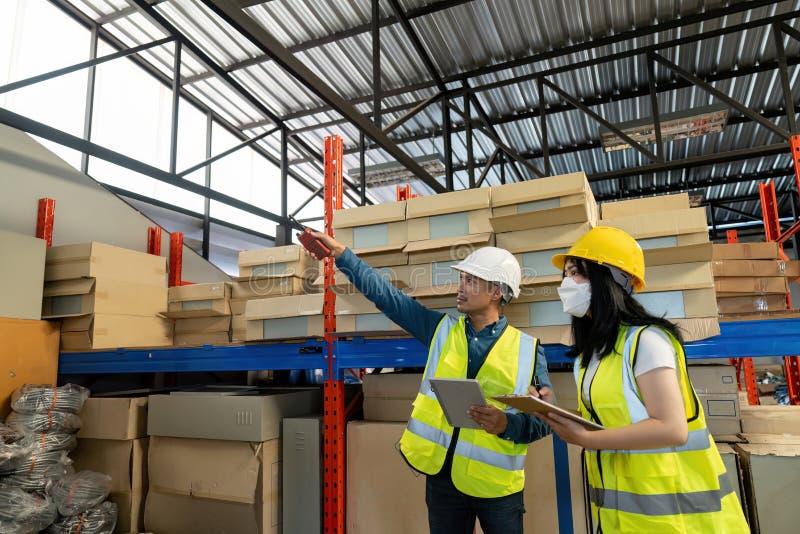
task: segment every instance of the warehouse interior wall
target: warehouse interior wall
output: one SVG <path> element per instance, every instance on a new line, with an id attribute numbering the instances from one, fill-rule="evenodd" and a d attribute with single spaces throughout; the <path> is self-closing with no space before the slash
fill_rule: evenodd
<path id="1" fill-rule="evenodd" d="M 0 229 L 35 236 L 38 199 L 45 196 L 56 200 L 53 246 L 66 244 L 96 241 L 144 252 L 147 247 L 147 229 L 156 224 L 85 174 L 80 173 L 26 133 L 0 124 L 0 205 Z M 183 254 L 182 279 L 198 283 L 230 280 L 228 275 L 184 245 Z M 162 255 L 168 256 L 170 236 L 166 229 L 162 234 Z"/>

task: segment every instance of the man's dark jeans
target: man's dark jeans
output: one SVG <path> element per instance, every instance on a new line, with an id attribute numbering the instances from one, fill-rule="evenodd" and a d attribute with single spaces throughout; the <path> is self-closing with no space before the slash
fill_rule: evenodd
<path id="1" fill-rule="evenodd" d="M 495 498 L 479 498 L 466 495 L 457 490 L 453 484 L 448 469 L 441 474 L 427 477 L 426 486 L 426 500 L 428 511 L 430 534 L 473 534 L 476 517 L 480 522 L 484 534 L 523 534 L 523 524 L 524 504 L 522 491 L 508 496 Z"/>

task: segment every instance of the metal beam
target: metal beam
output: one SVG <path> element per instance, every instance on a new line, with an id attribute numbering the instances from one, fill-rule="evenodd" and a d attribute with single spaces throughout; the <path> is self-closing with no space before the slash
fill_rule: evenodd
<path id="1" fill-rule="evenodd" d="M 403 151 L 387 136 L 362 116 L 354 106 L 325 83 L 254 20 L 239 10 L 230 0 L 202 1 L 206 5 L 264 52 L 270 54 L 285 71 L 293 76 L 315 95 L 339 111 L 392 156 L 436 192 L 443 192 L 444 188 L 411 157 Z M 143 0 L 133 0 L 139 3 Z"/>
<path id="2" fill-rule="evenodd" d="M 626 141 L 630 146 L 638 151 L 651 160 L 657 160 L 656 155 L 626 134 L 619 128 L 605 119 L 600 115 L 574 97 L 563 90 L 556 85 L 545 78 L 542 83 L 565 99 L 571 104 L 585 113 Z"/>
<path id="3" fill-rule="evenodd" d="M 0 94 L 2 94 L 47 80 L 87 68 L 93 67 L 117 59 L 135 54 L 151 48 L 166 44 L 174 40 L 173 36 L 162 39 L 110 54 L 97 58 L 92 59 L 21 80 L 0 86 Z"/>
<path id="4" fill-rule="evenodd" d="M 656 147 L 656 161 L 661 163 L 664 162 L 664 149 L 661 130 L 660 114 L 658 104 L 655 71 L 655 61 L 652 53 L 648 53 L 646 57 L 647 70 L 648 74 L 648 85 L 651 108 L 651 115 L 653 119 Z"/>
<path id="5" fill-rule="evenodd" d="M 550 161 L 547 116 L 547 107 L 543 81 L 545 80 L 542 76 L 537 79 L 537 89 L 539 101 L 540 117 L 541 143 L 544 162 L 544 173 L 549 177 L 552 173 L 552 169 Z"/>
<path id="6" fill-rule="evenodd" d="M 66 133 L 0 107 L 0 123 L 82 152 L 115 164 L 163 182 L 211 199 L 261 217 L 280 223 L 285 222 L 285 219 L 273 213 L 211 189 L 180 178 L 175 175 L 73 135 Z"/>
<path id="7" fill-rule="evenodd" d="M 441 93 L 438 93 L 420 102 L 405 114 L 383 128 L 383 131 L 386 135 L 390 133 L 434 102 L 443 98 L 445 96 Z"/>
<path id="8" fill-rule="evenodd" d="M 95 67 L 89 67 L 87 73 L 87 83 L 85 100 L 84 119 L 83 139 L 87 140 L 91 140 L 92 127 L 94 107 L 94 101 L 96 81 L 96 71 Z M 99 39 L 98 32 L 98 28 L 95 24 L 90 31 L 90 59 L 93 60 L 97 58 L 97 52 Z M 81 164 L 80 169 L 83 174 L 88 174 L 89 157 L 85 154 L 81 154 Z"/>
<path id="9" fill-rule="evenodd" d="M 210 166 L 213 163 L 247 146 L 249 146 L 258 141 L 282 129 L 278 127 L 275 127 L 271 129 L 230 148 L 195 165 L 186 169 L 177 174 L 177 176 L 182 177 L 187 175 L 201 168 Z"/>
<path id="10" fill-rule="evenodd" d="M 773 24 L 772 28 L 773 36 L 776 48 L 782 90 L 784 98 L 787 119 L 790 133 L 795 134 L 798 132 L 797 128 L 794 104 L 789 80 L 788 67 L 783 40 L 784 35 L 779 24 Z"/>
<path id="11" fill-rule="evenodd" d="M 710 206 L 725 210 L 734 213 L 743 217 L 750 220 L 762 222 L 761 218 L 756 216 L 737 209 L 710 201 L 709 204 Z"/>
<path id="12" fill-rule="evenodd" d="M 123 200 L 128 199 L 134 200 L 188 216 L 193 218 L 202 219 L 203 215 L 179 206 L 174 205 L 114 186 L 100 183 L 100 185 Z M 274 241 L 274 237 L 251 229 L 234 224 L 224 220 L 214 218 L 210 218 L 210 223 L 228 228 L 263 239 Z"/>
<path id="13" fill-rule="evenodd" d="M 175 45 L 173 63 L 172 103 L 171 110 L 171 125 L 169 171 L 171 174 L 175 174 L 177 170 L 177 150 L 179 119 L 180 85 L 180 73 L 182 46 L 180 41 L 176 40 Z"/>
<path id="14" fill-rule="evenodd" d="M 653 59 L 678 75 L 722 101 L 775 133 L 788 140 L 791 135 L 787 131 L 766 119 L 762 117 L 756 112 L 707 83 L 700 78 L 692 74 L 671 61 L 658 54 L 654 53 L 652 55 Z"/>
<path id="15" fill-rule="evenodd" d="M 360 185 L 359 189 L 360 195 L 360 206 L 364 206 L 366 203 L 366 191 L 367 187 L 366 182 L 366 166 L 365 149 L 366 141 L 363 132 L 359 132 L 359 144 L 361 148 L 359 155 L 360 168 L 359 169 L 359 179 Z"/>
<path id="16" fill-rule="evenodd" d="M 371 21 L 372 59 L 373 104 L 373 122 L 378 129 L 382 129 L 382 124 L 381 105 L 382 101 L 381 78 L 381 54 L 380 31 L 380 0 L 371 0 L 371 12 L 372 16 Z"/>
<path id="17" fill-rule="evenodd" d="M 589 181 L 599 181 L 631 176 L 635 176 L 685 168 L 689 168 L 754 158 L 788 153 L 789 143 L 776 143 L 771 145 L 751 147 L 724 152 L 691 157 L 662 163 L 657 163 L 644 166 L 619 169 L 607 172 L 591 174 L 587 177 Z"/>
<path id="18" fill-rule="evenodd" d="M 451 122 L 450 109 L 448 105 L 448 97 L 444 94 L 441 98 L 442 128 L 443 128 L 442 139 L 443 152 L 445 171 L 445 187 L 447 191 L 454 191 L 453 162 L 453 157 L 451 141 Z"/>
<path id="19" fill-rule="evenodd" d="M 475 188 L 476 184 L 474 172 L 474 159 L 473 144 L 474 142 L 471 124 L 471 98 L 466 94 L 463 99 L 466 128 L 466 136 L 465 143 L 467 151 L 467 165 L 468 187 L 471 188 Z"/>
<path id="20" fill-rule="evenodd" d="M 477 188 L 481 187 L 482 184 L 487 177 L 489 171 L 497 159 L 501 152 L 499 148 L 496 148 L 490 157 L 487 161 L 475 186 Z"/>
<path id="21" fill-rule="evenodd" d="M 204 197 L 203 230 L 202 255 L 204 259 L 208 259 L 210 255 L 210 226 L 211 222 L 210 211 L 210 198 Z M 212 150 L 213 120 L 212 116 L 209 112 L 206 116 L 206 149 L 205 153 L 207 158 L 210 158 Z M 204 173 L 204 186 L 211 189 L 212 171 L 211 165 L 206 165 Z"/>
<path id="22" fill-rule="evenodd" d="M 741 2 L 659 23 L 609 35 L 601 38 L 595 38 L 568 46 L 556 48 L 521 58 L 485 66 L 442 78 L 445 83 L 466 81 L 481 76 L 558 58 L 565 57 L 614 44 L 638 39 L 670 30 L 720 18 L 726 20 L 735 14 L 775 4 L 773 0 L 758 0 Z M 692 42 L 721 35 L 718 29 L 683 38 L 661 42 L 652 47 L 644 48 L 634 46 L 624 52 L 591 60 L 595 64 L 607 61 L 606 57 L 620 59 L 644 53 L 649 49 L 671 48 L 678 44 Z M 771 23 L 776 20 L 788 20 L 797 17 L 796 12 L 787 13 L 738 25 L 728 31 L 737 31 Z M 538 72 L 530 76 L 511 77 L 496 84 L 489 84 L 478 90 L 486 90 L 533 79 L 547 72 Z M 391 95 L 395 96 L 435 86 L 435 82 L 424 82 L 397 88 L 391 91 Z M 285 119 L 311 115 L 330 110 L 330 107 L 319 107 L 287 114 Z M 355 105 L 371 101 L 372 94 L 352 100 Z M 722 28 L 723 33 L 728 29 Z"/>

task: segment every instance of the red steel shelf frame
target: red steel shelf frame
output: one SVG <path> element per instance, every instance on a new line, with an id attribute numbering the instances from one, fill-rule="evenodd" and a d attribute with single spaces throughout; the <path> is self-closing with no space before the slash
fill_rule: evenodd
<path id="1" fill-rule="evenodd" d="M 169 287 L 179 286 L 183 285 L 181 276 L 182 274 L 182 260 L 183 238 L 183 232 L 173 232 L 170 236 L 169 277 Z"/>
<path id="2" fill-rule="evenodd" d="M 332 288 L 335 284 L 334 259 L 328 256 L 324 261 L 324 300 L 323 313 L 328 372 L 323 388 L 324 404 L 324 452 L 323 463 L 324 473 L 323 496 L 323 531 L 327 534 L 345 534 L 345 427 L 344 382 L 338 367 L 334 365 L 336 356 L 334 350 L 336 323 L 335 309 L 336 295 Z M 333 237 L 333 210 L 342 209 L 343 181 L 343 146 L 341 136 L 336 135 L 324 137 L 324 232 Z"/>
<path id="3" fill-rule="evenodd" d="M 54 224 L 54 220 L 55 200 L 48 198 L 40 198 L 38 202 L 38 207 L 36 231 L 36 237 L 45 240 L 47 249 L 52 246 L 52 239 Z"/>
<path id="4" fill-rule="evenodd" d="M 162 229 L 160 226 L 153 226 L 148 228 L 147 252 L 152 255 L 161 256 L 161 251 Z"/>

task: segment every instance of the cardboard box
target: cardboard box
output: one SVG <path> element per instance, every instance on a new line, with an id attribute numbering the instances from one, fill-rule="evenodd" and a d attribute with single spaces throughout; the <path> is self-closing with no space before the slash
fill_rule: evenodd
<path id="1" fill-rule="evenodd" d="M 287 277 L 267 278 L 253 278 L 242 281 L 237 281 L 232 283 L 231 301 L 236 300 L 244 300 L 252 298 L 262 298 L 276 296 L 286 296 L 304 294 L 309 292 L 308 281 L 302 278 L 295 276 L 285 276 Z"/>
<path id="2" fill-rule="evenodd" d="M 489 221 L 492 211 L 488 209 L 455 212 L 411 219 L 406 221 L 409 242 L 417 241 L 451 239 L 458 238 L 472 234 L 480 234 L 491 233 L 493 229 Z"/>
<path id="3" fill-rule="evenodd" d="M 145 498 L 147 490 L 147 468 L 148 438 L 142 439 L 126 440 L 79 439 L 77 448 L 70 455 L 76 471 L 89 470 L 106 474 L 112 478 L 112 484 L 109 499 L 118 505 L 118 516 L 115 533 L 139 532 L 144 529 L 144 520 Z"/>
<path id="4" fill-rule="evenodd" d="M 664 247 L 643 249 L 646 266 L 648 269 L 655 266 L 700 262 L 710 262 L 712 255 L 712 244 L 706 240 L 706 242 L 670 247 Z"/>
<path id="5" fill-rule="evenodd" d="M 513 253 L 518 253 L 554 249 L 567 249 L 579 238 L 593 227 L 592 223 L 586 223 L 555 226 L 502 233 L 496 235 L 496 246 L 507 250 Z"/>
<path id="6" fill-rule="evenodd" d="M 419 197 L 407 201 L 406 214 L 406 220 L 447 214 L 490 209 L 491 188 L 477 188 Z M 492 230 L 480 230 L 476 232 L 464 232 L 467 233 L 478 233 Z"/>
<path id="7" fill-rule="evenodd" d="M 100 314 L 133 315 L 145 317 L 153 317 L 166 311 L 168 290 L 166 286 L 147 285 L 106 278 L 81 278 L 76 279 L 45 282 L 41 312 L 43 318 L 54 318 L 75 317 L 96 313 Z"/>
<path id="8" fill-rule="evenodd" d="M 738 388 L 735 367 L 731 365 L 689 365 L 688 370 L 690 379 L 696 393 L 701 394 L 721 393 L 730 394 L 738 394 Z"/>
<path id="9" fill-rule="evenodd" d="M 173 340 L 173 346 L 192 346 L 215 345 L 224 345 L 231 342 L 231 334 L 227 332 L 211 332 L 207 333 L 181 334 L 175 334 Z"/>
<path id="10" fill-rule="evenodd" d="M 638 240 L 698 233 L 707 233 L 708 229 L 705 208 L 690 208 L 690 209 L 655 212 L 611 218 L 605 218 L 600 221 L 601 225 L 616 227 L 625 231 Z M 663 245 L 664 246 L 678 246 L 677 242 Z M 662 248 L 660 247 L 647 247 L 651 248 Z"/>
<path id="11" fill-rule="evenodd" d="M 705 414 L 708 428 L 712 435 L 726 435 L 741 433 L 739 404 L 738 393 L 703 393 L 697 392 L 697 396 Z"/>
<path id="12" fill-rule="evenodd" d="M 756 242 L 752 243 L 720 244 L 713 244 L 713 260 L 772 259 L 779 259 L 779 251 L 778 244 L 773 242 Z"/>
<path id="13" fill-rule="evenodd" d="M 166 258 L 145 253 L 95 242 L 80 244 L 56 246 L 46 250 L 45 281 L 68 280 L 88 277 L 120 280 L 139 284 L 166 287 Z"/>
<path id="14" fill-rule="evenodd" d="M 744 479 L 738 455 L 733 446 L 727 443 L 715 443 L 726 470 L 726 475 L 737 496 L 737 498 L 743 509 L 746 518 L 748 517 L 747 504 L 746 499 L 743 498 L 744 492 L 742 483 Z"/>
<path id="15" fill-rule="evenodd" d="M 374 271 L 382 278 L 396 287 L 403 289 L 411 286 L 411 273 L 417 270 L 417 266 L 401 265 L 392 265 L 394 266 L 373 267 Z M 334 287 L 337 293 L 351 293 L 359 291 L 351 283 L 344 273 L 336 269 L 334 277 Z M 320 275 L 313 283 L 313 287 L 316 292 L 321 292 L 324 285 L 324 275 Z"/>
<path id="16" fill-rule="evenodd" d="M 81 430 L 77 433 L 78 438 L 86 438 L 102 440 L 131 440 L 147 437 L 147 415 L 148 397 L 120 398 L 98 397 L 90 397 L 85 403 L 79 415 L 82 422 Z"/>
<path id="17" fill-rule="evenodd" d="M 168 311 L 165 315 L 171 318 L 182 318 L 230 315 L 231 311 L 229 303 L 231 295 L 231 285 L 223 282 L 201 284 L 194 284 L 169 288 L 169 300 Z"/>
<path id="18" fill-rule="evenodd" d="M 239 534 L 277 534 L 281 532 L 280 440 L 275 439 L 260 443 L 195 439 L 153 437 L 150 441 L 148 461 L 149 485 L 145 513 L 145 527 L 148 531 L 175 534 L 196 534 L 200 532 L 227 532 Z"/>
<path id="19" fill-rule="evenodd" d="M 718 277 L 714 279 L 714 285 L 718 296 L 742 296 L 742 294 L 786 294 L 789 290 L 788 283 L 786 277 Z"/>
<path id="20" fill-rule="evenodd" d="M 715 316 L 713 317 L 705 317 L 685 319 L 676 319 L 672 320 L 681 331 L 684 341 L 687 342 L 701 340 L 720 335 L 719 319 Z"/>
<path id="21" fill-rule="evenodd" d="M 780 260 L 713 260 L 712 265 L 714 276 L 721 277 L 771 277 L 784 276 L 792 278 L 797 278 L 800 274 L 800 262 L 793 261 L 787 262 Z"/>
<path id="22" fill-rule="evenodd" d="M 396 246 L 402 247 L 408 240 L 408 233 L 406 221 L 402 220 L 401 221 L 352 227 L 335 228 L 335 236 L 337 240 L 345 246 L 353 250 L 362 252 L 377 248 Z M 371 207 L 379 207 L 384 205 L 368 206 Z"/>
<path id="23" fill-rule="evenodd" d="M 156 436 L 259 442 L 280 438 L 280 425 L 283 418 L 319 413 L 322 407 L 322 397 L 320 388 L 278 388 L 261 390 L 253 388 L 225 388 L 216 390 L 184 391 L 149 396 L 148 435 Z"/>
<path id="24" fill-rule="evenodd" d="M 606 202 L 601 205 L 603 219 L 610 219 L 622 217 L 642 215 L 658 212 L 689 209 L 690 205 L 688 192 L 668 195 L 660 195 L 636 199 L 611 202 Z"/>
<path id="25" fill-rule="evenodd" d="M 93 349 L 110 349 L 128 347 L 149 347 L 172 346 L 172 329 L 168 320 L 160 317 L 150 317 L 126 315 L 96 314 L 66 318 L 62 321 L 61 332 L 61 349 L 65 351 L 79 351 Z"/>
<path id="26" fill-rule="evenodd" d="M 428 521 L 425 512 L 425 478 L 412 470 L 395 449 L 405 427 L 404 423 L 355 421 L 347 425 L 347 476 L 348 484 L 346 517 L 348 534 L 366 533 L 399 534 L 428 531 Z M 530 444 L 526 461 L 526 473 L 524 529 L 527 534 L 558 532 L 558 520 L 552 436 Z M 577 534 L 588 533 L 585 509 L 585 497 L 580 448 L 568 445 L 569 471 L 569 484 L 572 500 L 573 531 Z M 480 527 L 476 525 L 476 531 L 481 532 Z"/>
<path id="27" fill-rule="evenodd" d="M 555 370 L 549 372 L 549 377 L 553 386 L 553 391 L 556 396 L 557 404 L 561 407 L 573 410 L 578 410 L 578 390 L 572 370 L 563 371 Z M 545 355 L 547 358 L 547 352 L 545 349 Z"/>
<path id="28" fill-rule="evenodd" d="M 333 223 L 334 229 L 349 228 L 404 221 L 406 217 L 406 201 L 400 201 L 398 202 L 387 202 L 379 204 L 352 208 L 335 211 Z M 339 236 L 337 232 L 337 240 Z"/>
<path id="29" fill-rule="evenodd" d="M 0 418 L 4 418 L 10 411 L 10 399 L 13 392 L 19 387 L 27 383 L 56 385 L 59 353 L 59 327 L 57 323 L 35 320 L 0 318 Z"/>
<path id="30" fill-rule="evenodd" d="M 666 265 L 646 265 L 646 285 L 642 293 L 710 288 L 714 287 L 714 279 L 709 262 L 694 262 L 692 263 L 682 263 Z"/>
<path id="31" fill-rule="evenodd" d="M 231 315 L 226 316 L 206 317 L 198 317 L 175 320 L 175 334 L 191 334 L 214 333 L 222 332 L 225 333 L 229 332 L 231 324 Z"/>
<path id="32" fill-rule="evenodd" d="M 418 394 L 423 374 L 385 373 L 387 374 L 368 374 L 363 377 L 362 384 L 364 399 L 363 403 L 364 419 L 374 421 L 384 421 L 407 422 L 410 416 L 413 402 Z"/>
<path id="33" fill-rule="evenodd" d="M 246 308 L 246 304 L 249 299 L 231 299 L 230 304 L 231 312 L 232 316 L 240 315 L 244 315 Z"/>
<path id="34" fill-rule="evenodd" d="M 786 298 L 784 294 L 776 294 L 772 295 L 750 295 L 738 297 L 718 297 L 717 301 L 718 311 L 721 314 L 731 314 L 761 312 L 768 312 L 786 310 L 787 306 Z"/>
<path id="35" fill-rule="evenodd" d="M 506 232 L 541 227 L 587 222 L 596 224 L 598 219 L 598 210 L 590 187 L 583 172 L 569 174 L 492 187 L 491 193 L 492 215 L 490 222 L 495 232 Z"/>
<path id="36" fill-rule="evenodd" d="M 494 245 L 494 235 L 487 232 L 485 233 L 471 234 L 454 237 L 443 238 L 420 241 L 410 241 L 404 249 L 404 253 L 408 255 L 408 263 L 412 265 L 446 261 L 454 261 L 463 259 L 476 249 Z"/>
<path id="37" fill-rule="evenodd" d="M 36 320 L 41 319 L 41 307 L 45 262 L 45 244 L 44 240 L 26 235 L 0 230 L 0 250 L 6 251 L 0 266 L 0 293 L 3 297 L 0 301 L 0 317 Z"/>
<path id="38" fill-rule="evenodd" d="M 247 323 L 246 319 L 244 315 L 232 315 L 231 332 L 231 342 L 246 341 Z"/>
<path id="39" fill-rule="evenodd" d="M 800 446 L 779 443 L 777 444 L 737 444 L 733 446 L 739 453 L 739 457 L 745 476 L 744 486 L 750 514 L 749 522 L 752 532 L 762 534 L 792 532 L 796 530 L 800 514 L 796 504 L 800 494 Z"/>
<path id="40" fill-rule="evenodd" d="M 791 435 L 800 436 L 800 406 L 748 406 L 742 406 L 742 431 L 746 433 L 759 434 L 764 434 Z"/>
<path id="41" fill-rule="evenodd" d="M 276 247 L 255 250 L 241 251 L 238 258 L 239 274 L 240 279 L 272 278 L 297 277 L 308 280 L 313 280 L 317 276 L 319 268 L 319 262 L 307 253 L 301 245 L 289 245 L 288 246 Z"/>

